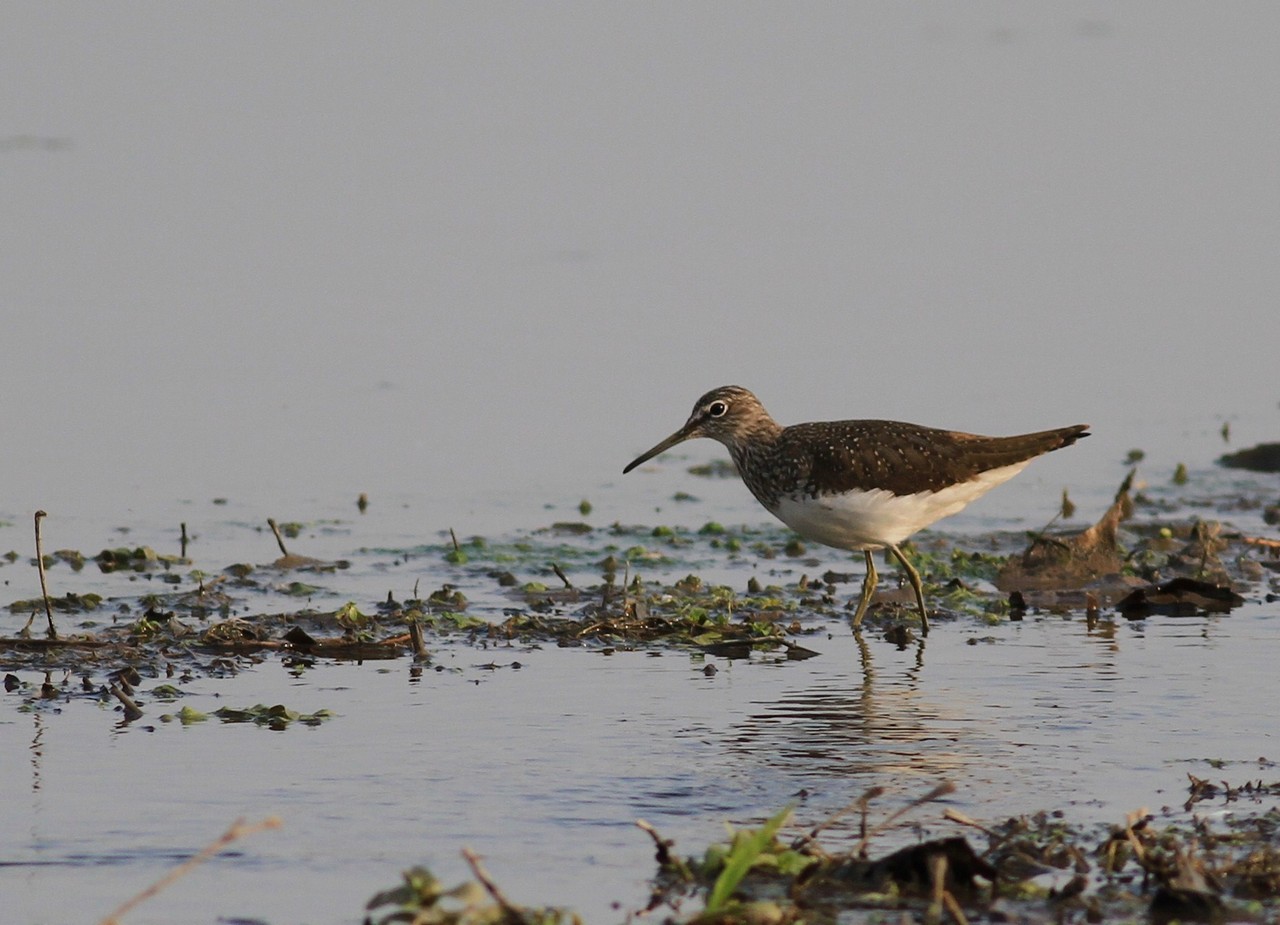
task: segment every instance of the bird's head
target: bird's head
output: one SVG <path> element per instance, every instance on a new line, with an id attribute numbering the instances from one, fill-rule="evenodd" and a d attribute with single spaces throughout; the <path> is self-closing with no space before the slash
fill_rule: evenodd
<path id="1" fill-rule="evenodd" d="M 624 468 L 624 474 L 681 442 L 701 437 L 713 438 L 723 444 L 732 451 L 759 432 L 776 430 L 777 426 L 752 392 L 739 386 L 722 386 L 705 394 L 696 402 L 692 412 L 683 427 L 635 459 Z"/>

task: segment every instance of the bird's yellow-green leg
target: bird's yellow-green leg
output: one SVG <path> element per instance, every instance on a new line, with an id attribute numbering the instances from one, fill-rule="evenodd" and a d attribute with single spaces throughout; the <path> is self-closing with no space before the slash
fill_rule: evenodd
<path id="1" fill-rule="evenodd" d="M 925 604 L 921 579 L 917 571 L 896 545 L 889 545 L 888 548 L 905 570 L 915 594 L 922 621 L 922 635 L 928 635 L 929 626 Z"/>
<path id="2" fill-rule="evenodd" d="M 859 627 L 875 589 L 878 578 L 871 551 L 864 550 L 866 573 L 862 587 L 861 594 L 852 622 L 855 632 Z"/>

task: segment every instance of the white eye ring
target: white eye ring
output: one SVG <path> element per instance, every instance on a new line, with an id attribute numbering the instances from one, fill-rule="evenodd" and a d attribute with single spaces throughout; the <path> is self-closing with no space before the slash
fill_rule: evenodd
<path id="1" fill-rule="evenodd" d="M 728 408 L 728 404 L 722 400 L 717 400 L 708 405 L 707 412 L 710 417 L 715 418 L 723 417 L 727 412 Z"/>

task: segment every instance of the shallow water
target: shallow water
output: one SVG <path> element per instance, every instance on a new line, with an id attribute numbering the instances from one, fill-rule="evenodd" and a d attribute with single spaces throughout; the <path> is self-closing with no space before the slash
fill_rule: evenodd
<path id="1" fill-rule="evenodd" d="M 363 901 L 410 863 L 425 863 L 446 880 L 464 878 L 460 847 L 478 850 L 508 893 L 525 903 L 571 903 L 591 921 L 618 920 L 610 902 L 641 906 L 651 862 L 649 840 L 631 824 L 643 817 L 689 852 L 720 836 L 722 822 L 746 823 L 796 800 L 801 824 L 813 824 L 876 784 L 889 786 L 875 806 L 882 814 L 947 779 L 959 787 L 947 803 L 990 823 L 1021 812 L 1062 808 L 1072 821 L 1119 821 L 1127 811 L 1181 804 L 1188 772 L 1243 780 L 1265 775 L 1254 759 L 1276 755 L 1274 716 L 1267 699 L 1249 694 L 1270 685 L 1280 645 L 1276 607 L 1254 604 L 1228 617 L 1105 623 L 1090 633 L 1082 619 L 1042 617 L 996 627 L 940 625 L 924 646 L 902 650 L 869 634 L 863 652 L 843 627 L 817 645 L 823 655 L 804 662 L 726 661 L 685 654 L 557 649 L 447 647 L 437 653 L 438 670 L 416 671 L 407 660 L 367 665 L 321 664 L 294 678 L 271 660 L 234 678 L 185 684 L 183 703 L 207 711 L 222 703 L 284 702 L 303 710 L 327 707 L 339 716 L 319 727 L 273 732 L 255 727 L 157 722 L 158 704 L 137 724 L 123 728 L 113 711 L 82 700 L 0 718 L 11 757 L 3 763 L 4 828 L 12 834 L 0 883 L 14 921 L 64 922 L 100 913 L 217 834 L 235 817 L 282 816 L 284 829 L 254 837 L 136 912 L 131 922 L 204 921 L 215 915 L 315 923 L 354 921 Z M 949 829 L 932 805 L 873 842 L 881 850 Z M 833 849 L 855 838 L 850 826 L 837 826 L 822 842 Z M 1230 763 L 1214 772 L 1208 759 Z"/>
<path id="2" fill-rule="evenodd" d="M 1091 629 L 1082 616 L 1037 615 L 989 626 L 967 618 L 938 620 L 926 643 L 900 649 L 869 630 L 858 642 L 843 620 L 798 614 L 819 657 L 799 662 L 765 656 L 733 661 L 660 647 L 604 655 L 598 646 L 472 645 L 462 634 L 428 639 L 434 662 L 423 669 L 406 658 L 360 664 L 326 662 L 291 673 L 277 656 L 238 661 L 238 674 L 181 681 L 182 700 L 164 704 L 147 693 L 170 678 L 143 678 L 143 719 L 125 725 L 117 708 L 78 694 L 78 657 L 68 656 L 67 697 L 22 711 L 23 692 L 1 697 L 0 826 L 13 834 L 0 864 L 0 890 L 15 921 L 52 923 L 96 918 L 222 832 L 233 818 L 280 815 L 283 829 L 254 836 L 131 914 L 129 922 L 212 921 L 220 917 L 315 923 L 355 922 L 365 901 L 413 864 L 425 864 L 447 882 L 469 876 L 459 851 L 472 847 L 517 902 L 572 905 L 590 922 L 616 921 L 644 903 L 653 866 L 649 839 L 632 824 L 642 817 L 690 853 L 723 836 L 723 823 L 748 824 L 795 802 L 799 833 L 876 785 L 889 789 L 874 805 L 873 822 L 947 779 L 959 788 L 946 802 L 913 811 L 872 843 L 873 853 L 955 829 L 940 818 L 943 804 L 990 823 L 1023 812 L 1062 809 L 1070 822 L 1112 822 L 1141 807 L 1178 814 L 1189 774 L 1236 782 L 1273 776 L 1277 732 L 1268 695 L 1280 653 L 1280 612 L 1259 584 L 1230 616 L 1103 620 Z M 555 583 L 549 563 L 557 559 L 579 588 L 598 584 L 601 548 L 662 547 L 646 528 L 609 527 L 617 509 L 692 528 L 716 519 L 777 545 L 786 534 L 768 523 L 737 479 L 693 479 L 678 458 L 650 466 L 583 515 L 570 497 L 540 512 L 544 523 L 585 520 L 596 528 L 584 536 L 547 530 L 492 534 L 474 563 L 448 565 L 446 524 L 425 529 L 417 507 L 378 499 L 361 515 L 348 497 L 316 505 L 289 551 L 349 563 L 333 573 L 272 572 L 275 543 L 249 498 L 178 502 L 161 521 L 45 520 L 46 550 L 144 544 L 176 553 L 179 516 L 189 526 L 191 565 L 175 570 L 176 580 L 56 564 L 48 570 L 52 594 L 95 591 L 109 598 L 99 612 L 57 619 L 63 631 L 133 616 L 116 612 L 146 594 L 186 590 L 233 562 L 255 562 L 262 591 L 237 592 L 233 615 L 334 609 L 351 600 L 368 613 L 390 593 L 402 600 L 450 582 L 468 595 L 470 612 L 495 621 L 524 601 L 496 585 L 489 562 L 509 555 L 518 579 Z M 829 569 L 857 573 L 855 557 L 812 546 L 799 558 L 727 555 L 695 542 L 670 561 L 639 556 L 631 567 L 648 581 L 671 581 L 691 571 L 742 592 L 750 578 L 782 586 Z M 1173 517 L 1221 518 L 1230 528 L 1263 535 L 1260 506 L 1274 498 L 1273 477 L 1196 468 L 1188 485 L 1148 484 L 1144 493 Z M 338 714 L 317 728 L 164 723 L 159 717 L 186 705 L 202 712 L 262 702 Z M 979 549 L 1044 523 L 983 503 L 924 539 Z M 38 595 L 38 579 L 26 552 L 0 572 L 12 599 Z M 31 527 L 16 517 L 0 527 L 0 547 L 28 548 Z M 821 840 L 832 851 L 856 841 L 856 818 L 834 826 Z M 1057 491 L 1031 478 L 1022 487 L 1034 508 L 1056 505 Z M 315 587 L 303 600 L 275 591 L 297 578 Z M 0 631 L 16 633 L 27 614 L 5 612 Z M 38 686 L 42 673 L 19 669 L 21 679 Z M 678 489 L 700 500 L 672 502 Z"/>

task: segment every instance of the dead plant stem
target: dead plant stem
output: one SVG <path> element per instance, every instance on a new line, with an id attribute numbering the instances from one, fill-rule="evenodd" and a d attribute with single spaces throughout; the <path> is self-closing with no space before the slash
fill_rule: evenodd
<path id="1" fill-rule="evenodd" d="M 509 900 L 498 887 L 481 863 L 480 858 L 471 849 L 464 847 L 461 852 L 463 857 L 467 861 L 476 877 L 495 901 L 509 916 L 518 921 L 524 921 L 523 912 Z"/>
<path id="2" fill-rule="evenodd" d="M 943 782 L 925 795 L 901 807 L 878 824 L 865 834 L 852 853 L 856 857 L 860 857 L 865 850 L 871 838 L 888 827 L 904 814 L 913 810 L 924 804 L 940 798 L 954 792 L 956 786 L 950 782 Z"/>
<path id="3" fill-rule="evenodd" d="M 51 603 L 48 591 L 43 557 L 41 520 L 48 515 L 44 510 L 38 510 L 34 516 L 34 527 L 37 564 L 43 600 L 48 623 L 47 634 L 49 639 L 56 639 L 58 635 L 54 624 Z"/>
<path id="4" fill-rule="evenodd" d="M 267 522 L 276 540 L 282 556 L 288 557 L 289 554 L 284 543 L 278 526 L 276 522 L 273 518 L 268 518 Z"/>
<path id="5" fill-rule="evenodd" d="M 261 831 L 278 828 L 283 824 L 278 817 L 270 816 L 257 823 L 245 823 L 243 818 L 237 819 L 224 834 L 164 876 L 125 902 L 103 920 L 99 925 L 119 925 L 120 918 L 138 905 L 156 895 L 196 867 L 218 854 L 238 840 Z"/>

